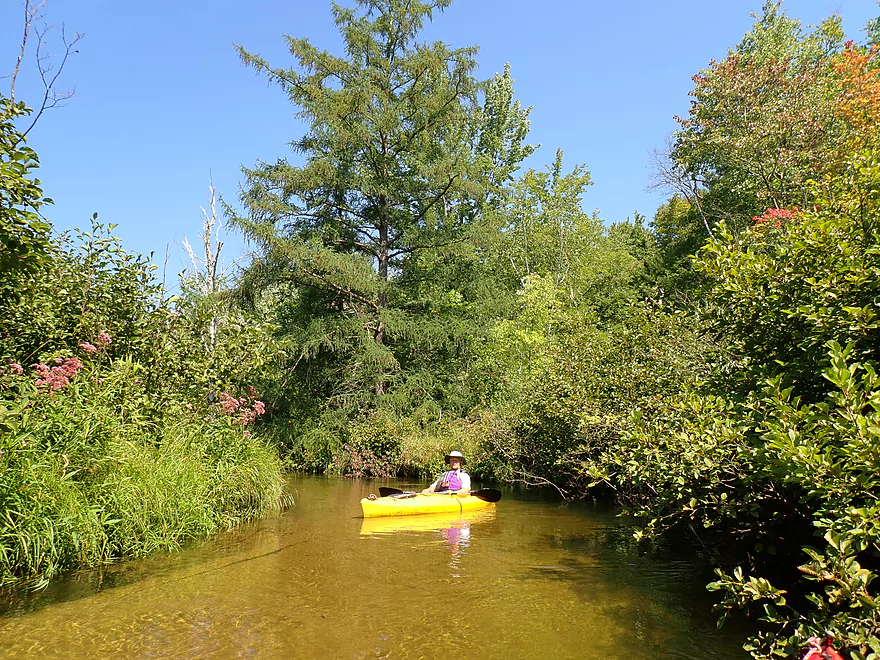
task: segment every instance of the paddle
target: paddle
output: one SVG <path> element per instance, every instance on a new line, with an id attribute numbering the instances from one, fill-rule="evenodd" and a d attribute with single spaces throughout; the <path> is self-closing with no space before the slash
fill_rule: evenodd
<path id="1" fill-rule="evenodd" d="M 477 497 L 482 500 L 489 502 L 499 502 L 502 496 L 499 490 L 491 488 L 484 488 L 470 492 L 470 495 Z M 397 494 L 408 494 L 412 492 L 399 489 L 388 487 L 380 487 L 379 490 L 380 496 L 385 497 Z M 446 493 L 436 493 L 441 495 Z"/>

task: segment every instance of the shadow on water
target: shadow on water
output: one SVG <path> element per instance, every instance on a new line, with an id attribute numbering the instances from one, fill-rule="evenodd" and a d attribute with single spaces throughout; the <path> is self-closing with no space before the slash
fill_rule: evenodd
<path id="1" fill-rule="evenodd" d="M 733 660 L 747 657 L 739 648 L 743 636 L 733 629 L 717 630 L 705 588 L 706 572 L 696 555 L 646 553 L 632 541 L 631 529 L 609 511 L 583 504 L 565 504 L 509 490 L 497 507 L 456 516 L 438 514 L 385 519 L 362 519 L 359 498 L 377 490 L 380 483 L 297 476 L 290 483 L 299 492 L 295 508 L 205 541 L 172 555 L 161 555 L 71 575 L 39 593 L 14 592 L 0 606 L 0 658 L 30 656 L 84 658 L 104 657 L 431 658 L 457 654 L 464 647 L 473 658 L 539 657 L 620 660 L 639 657 Z"/>
<path id="2" fill-rule="evenodd" d="M 230 566 L 238 562 L 249 561 L 259 557 L 236 558 L 242 549 L 252 545 L 259 546 L 259 540 L 268 527 L 266 519 L 242 525 L 213 537 L 189 542 L 179 551 L 171 553 L 157 552 L 146 558 L 124 561 L 71 572 L 51 582 L 44 589 L 33 589 L 27 582 L 9 587 L 0 589 L 0 617 L 19 616 L 56 604 L 70 602 L 89 597 L 104 591 L 136 584 L 142 580 L 166 577 L 170 578 L 182 572 L 191 577 L 197 576 L 207 557 L 216 558 L 230 557 Z M 295 504 L 272 517 L 279 520 L 288 515 L 294 515 Z M 217 566 L 212 565 L 205 570 L 220 570 Z"/>

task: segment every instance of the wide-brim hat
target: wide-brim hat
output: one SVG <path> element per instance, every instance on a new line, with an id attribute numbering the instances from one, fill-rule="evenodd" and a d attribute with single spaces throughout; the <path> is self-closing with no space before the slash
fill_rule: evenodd
<path id="1" fill-rule="evenodd" d="M 450 459 L 454 457 L 461 459 L 462 466 L 467 462 L 461 452 L 457 451 L 451 451 L 446 455 L 444 460 L 447 465 L 450 464 Z"/>

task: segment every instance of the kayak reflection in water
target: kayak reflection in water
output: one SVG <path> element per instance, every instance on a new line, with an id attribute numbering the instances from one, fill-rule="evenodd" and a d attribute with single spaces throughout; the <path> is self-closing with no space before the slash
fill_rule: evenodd
<path id="1" fill-rule="evenodd" d="M 460 526 L 456 526 L 448 528 L 442 530 L 444 541 L 451 547 L 453 556 L 457 556 L 461 548 L 469 546 L 470 532 L 470 528 L 468 522 L 462 522 Z"/>
<path id="2" fill-rule="evenodd" d="M 470 537 L 470 524 L 466 521 L 460 521 L 462 522 L 452 527 L 443 529 L 442 534 L 444 541 L 449 548 L 451 553 L 451 558 L 449 566 L 457 571 L 459 562 L 463 553 L 463 549 L 469 547 Z M 454 572 L 452 577 L 461 577 L 458 573 Z"/>
<path id="3" fill-rule="evenodd" d="M 440 492 L 461 492 L 466 493 L 470 491 L 471 483 L 469 474 L 462 469 L 466 461 L 460 451 L 451 451 L 445 457 L 445 463 L 451 468 L 444 472 L 428 487 L 422 491 L 423 493 Z"/>

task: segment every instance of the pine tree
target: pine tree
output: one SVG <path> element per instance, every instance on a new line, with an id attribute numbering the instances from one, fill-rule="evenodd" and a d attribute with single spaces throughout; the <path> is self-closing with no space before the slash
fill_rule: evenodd
<path id="1" fill-rule="evenodd" d="M 310 395 L 363 400 L 366 393 L 382 396 L 407 379 L 406 359 L 450 341 L 447 332 L 435 324 L 427 304 L 413 295 L 414 280 L 431 276 L 418 267 L 461 244 L 487 204 L 498 198 L 520 162 L 534 149 L 524 143 L 529 113 L 514 102 L 509 70 L 484 83 L 474 78 L 476 47 L 453 49 L 440 42 L 428 44 L 416 40 L 425 23 L 452 0 L 357 0 L 356 8 L 331 7 L 346 48 L 344 58 L 316 48 L 306 39 L 287 38 L 296 66 L 276 69 L 260 57 L 239 49 L 244 62 L 267 76 L 287 93 L 309 131 L 291 145 L 300 159 L 295 163 L 285 159 L 246 169 L 242 201 L 247 212 L 233 220 L 258 247 L 258 256 L 245 277 L 244 289 L 273 291 L 297 355 L 290 356 L 311 386 Z"/>

